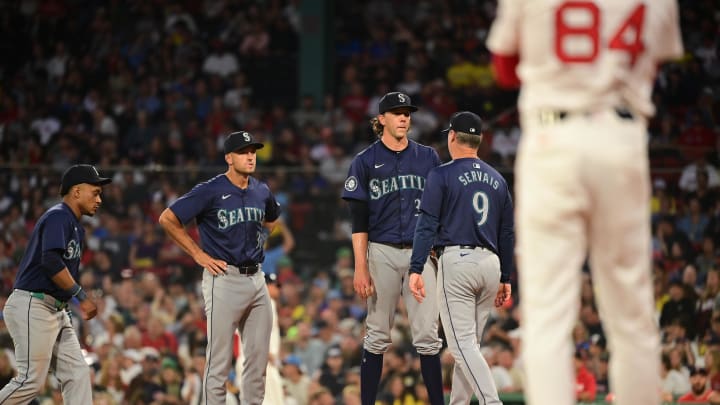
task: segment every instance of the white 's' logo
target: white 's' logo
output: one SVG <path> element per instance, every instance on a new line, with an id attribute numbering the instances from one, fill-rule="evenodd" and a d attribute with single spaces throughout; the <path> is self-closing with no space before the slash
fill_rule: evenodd
<path id="1" fill-rule="evenodd" d="M 474 133 L 476 132 L 476 129 L 472 127 L 470 129 L 469 127 L 469 132 Z"/>
<path id="2" fill-rule="evenodd" d="M 249 134 L 247 132 L 243 132 L 243 137 L 246 142 L 250 142 L 251 140 Z"/>
<path id="3" fill-rule="evenodd" d="M 398 94 L 398 98 L 401 103 L 405 103 L 406 101 L 406 99 L 404 95 L 402 94 Z"/>

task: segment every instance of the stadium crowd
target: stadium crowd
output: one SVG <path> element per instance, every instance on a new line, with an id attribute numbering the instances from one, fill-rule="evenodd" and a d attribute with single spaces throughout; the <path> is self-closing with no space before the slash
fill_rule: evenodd
<path id="1" fill-rule="evenodd" d="M 0 134 L 0 308 L 13 287 L 14 275 L 36 219 L 58 200 L 59 174 L 72 163 L 92 163 L 115 179 L 105 190 L 99 214 L 85 222 L 88 234 L 80 283 L 97 297 L 99 317 L 87 322 L 73 317 L 92 369 L 96 404 L 197 404 L 205 355 L 205 322 L 199 285 L 201 270 L 161 232 L 157 224 L 159 212 L 195 183 L 223 169 L 222 138 L 234 129 L 248 130 L 267 145 L 258 152 L 259 176 L 269 184 L 283 206 L 284 225 L 269 237 L 265 272 L 276 274 L 280 289 L 277 305 L 281 340 L 280 355 L 272 360 L 281 368 L 288 404 L 359 404 L 359 370 L 365 303 L 354 295 L 348 217 L 338 195 L 352 156 L 373 141 L 367 118 L 375 115 L 379 97 L 391 90 L 404 91 L 422 108 L 413 115 L 412 138 L 434 146 L 448 159 L 439 131 L 453 112 L 466 108 L 491 121 L 480 154 L 512 180 L 512 165 L 521 133 L 513 107 L 517 94 L 496 88 L 484 42 L 495 11 L 495 1 L 383 0 L 330 2 L 334 66 L 333 89 L 321 100 L 297 94 L 297 78 L 299 41 L 305 25 L 298 0 L 88 2 L 77 0 L 28 0 L 0 5 Z M 653 95 L 658 112 L 648 134 L 653 181 L 653 265 L 658 321 L 662 330 L 664 394 L 669 399 L 720 389 L 720 67 L 720 12 L 711 0 L 682 0 L 680 8 L 686 57 L 660 68 Z M 592 280 L 587 275 L 582 289 L 580 317 L 573 334 L 580 400 L 602 398 L 613 391 L 607 380 L 608 347 L 594 300 Z M 522 325 L 516 300 L 494 312 L 482 346 L 500 392 L 523 392 L 523 372 L 519 353 Z M 380 399 L 386 405 L 427 404 L 416 354 L 412 351 L 406 314 L 401 301 L 395 324 L 393 349 L 386 355 Z M 0 386 L 14 376 L 12 342 L 0 323 Z M 50 378 L 39 404 L 61 404 L 57 382 Z M 452 356 L 443 355 L 445 387 L 450 389 Z"/>

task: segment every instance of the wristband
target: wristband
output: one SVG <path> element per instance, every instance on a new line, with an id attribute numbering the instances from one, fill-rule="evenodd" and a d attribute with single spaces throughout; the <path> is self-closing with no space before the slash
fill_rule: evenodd
<path id="1" fill-rule="evenodd" d="M 74 299 L 75 298 L 81 302 L 87 299 L 88 298 L 86 292 L 83 290 L 81 286 L 76 283 L 68 291 Z"/>

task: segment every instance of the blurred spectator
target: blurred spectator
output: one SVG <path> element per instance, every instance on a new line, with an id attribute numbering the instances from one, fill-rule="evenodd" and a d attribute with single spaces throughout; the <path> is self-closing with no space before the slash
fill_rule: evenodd
<path id="1" fill-rule="evenodd" d="M 651 212 L 654 222 L 662 216 L 671 216 L 676 214 L 677 206 L 674 196 L 668 192 L 666 181 L 661 178 L 656 178 L 653 182 L 651 201 Z"/>
<path id="2" fill-rule="evenodd" d="M 671 367 L 670 360 L 667 355 L 663 355 L 661 364 L 662 364 L 661 372 L 662 382 L 662 388 L 663 392 L 668 393 L 675 397 L 678 397 L 684 394 L 690 390 L 690 383 L 687 377 L 678 370 Z"/>
<path id="3" fill-rule="evenodd" d="M 576 378 L 576 397 L 579 402 L 594 402 L 597 394 L 596 379 L 594 375 L 589 372 L 585 365 L 585 360 L 581 351 L 576 351 L 574 359 Z"/>
<path id="4" fill-rule="evenodd" d="M 491 367 L 491 370 L 498 392 L 518 392 L 523 388 L 517 370 L 514 366 L 514 355 L 512 349 L 507 347 L 501 347 L 496 353 L 496 364 Z"/>
<path id="5" fill-rule="evenodd" d="M 311 405 L 335 405 L 336 403 L 335 399 L 331 393 L 331 392 L 324 388 L 319 388 L 313 392 L 310 396 L 308 404 Z"/>
<path id="6" fill-rule="evenodd" d="M 294 399 L 298 405 L 307 405 L 308 403 L 309 390 L 311 381 L 304 371 L 302 363 L 299 357 L 293 355 L 289 355 L 283 360 L 282 373 L 284 381 L 284 385 L 287 396 Z"/>
<path id="7" fill-rule="evenodd" d="M 688 331 L 688 335 L 693 336 L 691 331 L 694 331 L 693 318 L 694 320 L 695 303 L 688 297 L 683 283 L 679 280 L 674 280 L 670 282 L 669 288 L 670 300 L 663 306 L 660 319 L 660 327 L 663 328 L 674 322 L 678 322 Z"/>
<path id="8" fill-rule="evenodd" d="M 679 403 L 689 403 L 708 402 L 713 391 L 707 387 L 707 380 L 708 374 L 706 368 L 693 368 L 690 374 L 690 379 L 691 387 L 690 391 L 680 396 L 677 401 Z"/>
<path id="9" fill-rule="evenodd" d="M 142 372 L 131 381 L 127 389 L 125 398 L 131 403 L 151 403 L 164 393 L 159 376 L 160 368 L 160 353 L 155 349 L 151 347 L 144 347 L 141 352 L 142 358 L 141 362 L 142 368 Z"/>
<path id="10" fill-rule="evenodd" d="M 236 73 L 239 67 L 237 59 L 235 55 L 227 50 L 225 44 L 220 40 L 213 40 L 211 43 L 211 52 L 206 57 L 203 63 L 203 70 L 205 73 L 218 75 L 223 78 L 226 78 Z"/>
<path id="11" fill-rule="evenodd" d="M 710 188 L 715 188 L 720 187 L 720 177 L 718 174 L 717 168 L 707 163 L 703 154 L 703 156 L 698 157 L 698 158 L 684 167 L 681 174 L 678 185 L 681 190 L 687 192 L 695 192 L 698 188 L 698 173 L 703 172 L 707 173 L 707 186 Z"/>
<path id="12" fill-rule="evenodd" d="M 714 238 L 710 235 L 703 237 L 699 255 L 696 257 L 695 264 L 698 269 L 701 279 L 706 279 L 711 270 L 720 268 L 720 256 L 716 250 L 716 243 Z"/>
<path id="13" fill-rule="evenodd" d="M 709 223 L 709 219 L 702 211 L 699 199 L 696 197 L 689 197 L 687 202 L 688 208 L 686 214 L 678 219 L 677 224 L 677 229 L 687 235 L 691 243 L 699 245 L 704 234 L 705 230 Z"/>
<path id="14" fill-rule="evenodd" d="M 292 232 L 287 224 L 281 219 L 274 228 L 272 232 L 267 237 L 265 244 L 265 256 L 262 267 L 264 274 L 277 274 L 278 263 L 294 249 L 295 245 L 295 240 Z"/>
<path id="15" fill-rule="evenodd" d="M 335 346 L 330 347 L 325 355 L 325 360 L 315 379 L 318 383 L 330 391 L 333 396 L 340 399 L 342 391 L 346 384 L 345 377 L 346 370 L 340 348 Z"/>

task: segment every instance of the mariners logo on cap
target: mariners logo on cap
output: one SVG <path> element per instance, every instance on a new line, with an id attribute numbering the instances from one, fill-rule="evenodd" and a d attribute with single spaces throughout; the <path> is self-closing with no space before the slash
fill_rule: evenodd
<path id="1" fill-rule="evenodd" d="M 346 190 L 351 192 L 357 189 L 357 180 L 354 176 L 350 176 L 345 182 L 344 186 Z"/>

